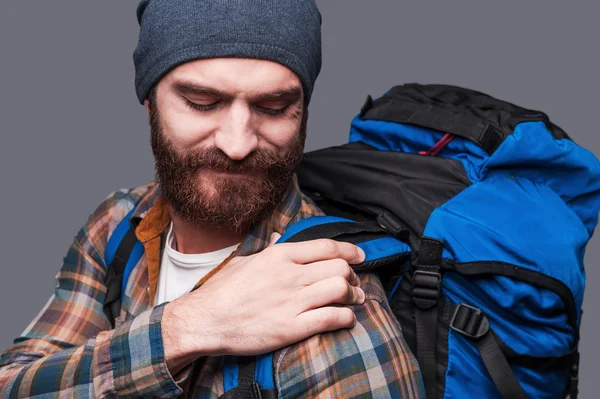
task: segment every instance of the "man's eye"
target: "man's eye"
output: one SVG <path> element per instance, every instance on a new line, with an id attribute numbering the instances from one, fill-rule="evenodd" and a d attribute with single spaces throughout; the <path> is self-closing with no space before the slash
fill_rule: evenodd
<path id="1" fill-rule="evenodd" d="M 213 110 L 218 106 L 219 102 L 217 101 L 214 102 L 209 104 L 201 104 L 195 103 L 186 99 L 186 105 L 191 108 L 198 111 L 207 112 Z"/>
<path id="2" fill-rule="evenodd" d="M 256 105 L 256 109 L 260 112 L 268 115 L 275 116 L 280 115 L 284 113 L 289 107 L 289 105 L 286 106 L 282 108 L 273 108 L 261 106 Z"/>

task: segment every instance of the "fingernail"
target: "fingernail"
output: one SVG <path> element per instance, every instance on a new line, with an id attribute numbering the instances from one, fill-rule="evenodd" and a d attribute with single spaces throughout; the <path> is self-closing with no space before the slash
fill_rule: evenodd
<path id="1" fill-rule="evenodd" d="M 366 255 L 363 249 L 357 246 L 359 254 L 359 258 L 360 262 L 363 262 L 365 260 L 366 256 Z"/>
<path id="2" fill-rule="evenodd" d="M 359 294 L 359 303 L 362 304 L 363 304 L 366 298 L 365 292 L 360 288 L 358 288 Z"/>

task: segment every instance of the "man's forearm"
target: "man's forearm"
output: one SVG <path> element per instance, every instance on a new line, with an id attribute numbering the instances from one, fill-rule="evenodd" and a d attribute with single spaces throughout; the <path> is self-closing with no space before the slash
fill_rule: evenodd
<path id="1" fill-rule="evenodd" d="M 26 398 L 44 394 L 57 394 L 71 391 L 75 397 L 104 397 L 133 395 L 139 397 L 176 397 L 182 393 L 181 388 L 175 383 L 166 365 L 161 334 L 161 324 L 163 307 L 159 306 L 142 314 L 114 330 L 102 332 L 90 339 L 83 345 L 58 351 L 56 346 L 48 340 L 28 340 L 9 349 L 0 361 L 0 398 Z M 44 350 L 32 355 L 31 348 L 35 347 L 43 347 Z"/>

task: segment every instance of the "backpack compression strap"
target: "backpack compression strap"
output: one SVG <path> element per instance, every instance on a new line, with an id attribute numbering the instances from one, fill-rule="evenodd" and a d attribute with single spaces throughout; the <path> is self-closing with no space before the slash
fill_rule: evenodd
<path id="1" fill-rule="evenodd" d="M 131 272 L 142 256 L 144 248 L 135 235 L 135 228 L 130 224 L 130 219 L 136 207 L 135 205 L 132 210 L 123 218 L 113 232 L 106 246 L 105 253 L 105 263 L 108 265 L 105 280 L 105 284 L 107 288 L 103 308 L 105 314 L 111 323 L 111 327 L 115 328 L 115 320 L 120 313 L 122 296 L 125 290 L 126 284 Z"/>

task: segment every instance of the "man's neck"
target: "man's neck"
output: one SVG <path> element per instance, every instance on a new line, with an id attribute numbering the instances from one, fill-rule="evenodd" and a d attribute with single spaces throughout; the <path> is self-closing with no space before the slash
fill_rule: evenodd
<path id="1" fill-rule="evenodd" d="M 247 228 L 241 232 L 234 229 L 200 226 L 181 219 L 170 209 L 169 210 L 173 224 L 173 232 L 177 245 L 177 251 L 186 254 L 201 254 L 215 251 L 232 246 L 241 242 L 247 234 Z"/>

